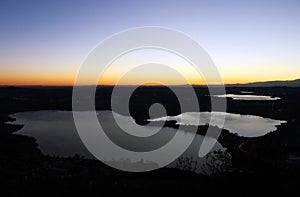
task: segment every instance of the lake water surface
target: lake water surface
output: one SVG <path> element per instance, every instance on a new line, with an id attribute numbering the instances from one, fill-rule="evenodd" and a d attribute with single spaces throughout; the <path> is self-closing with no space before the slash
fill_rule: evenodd
<path id="1" fill-rule="evenodd" d="M 17 134 L 26 135 L 36 138 L 42 153 L 54 156 L 67 157 L 73 156 L 74 154 L 78 154 L 87 158 L 94 159 L 93 155 L 89 152 L 82 142 L 76 130 L 71 111 L 37 111 L 33 112 L 27 112 L 17 113 L 13 115 L 16 119 L 15 123 L 25 125 Z M 186 166 L 181 162 L 187 158 L 193 158 L 194 164 L 195 165 L 192 170 L 197 172 L 202 173 L 204 169 L 204 164 L 208 159 L 212 159 L 215 150 L 219 152 L 219 153 L 224 154 L 224 159 L 230 161 L 230 156 L 216 139 L 199 135 L 196 135 L 192 143 L 179 160 L 176 160 L 168 166 L 171 167 L 186 168 Z M 123 137 L 119 134 L 114 132 L 118 129 L 114 122 L 111 111 L 99 111 L 98 116 L 105 120 L 103 127 L 112 133 L 110 134 L 120 140 L 117 142 L 127 149 L 137 148 L 142 151 L 146 151 L 147 147 L 144 143 L 135 145 L 136 144 L 126 141 L 122 141 Z M 177 131 L 182 140 L 186 140 L 190 138 L 192 134 L 191 133 L 171 128 L 162 128 L 160 131 L 160 138 L 150 143 L 153 145 L 157 144 L 158 145 L 172 138 Z M 209 154 L 205 157 L 199 157 L 199 149 L 204 140 L 214 143 L 214 146 Z M 107 159 L 112 162 L 119 161 L 130 163 L 139 162 L 139 160 L 135 160 L 135 158 L 124 158 L 122 154 L 117 157 Z M 130 117 L 124 117 L 123 118 L 131 121 L 127 121 L 127 127 L 134 127 L 136 122 Z M 158 128 L 152 127 L 142 126 L 144 131 L 151 131 Z M 85 113 L 91 113 L 89 112 L 80 112 L 85 117 Z M 204 170 L 209 174 L 209 168 Z M 147 160 L 148 164 L 152 162 Z M 160 163 L 155 163 L 159 166 L 160 166 Z"/>
<path id="2" fill-rule="evenodd" d="M 214 95 L 215 97 L 224 98 L 224 97 L 228 98 L 232 98 L 234 100 L 245 100 L 262 101 L 270 101 L 279 100 L 282 98 L 278 97 L 275 97 L 259 95 L 245 94 L 226 94 L 224 95 Z M 242 93 L 244 93 L 243 91 Z M 251 93 L 250 91 L 249 93 Z"/>
<path id="3" fill-rule="evenodd" d="M 73 118 L 72 111 L 36 111 L 34 112 L 25 112 L 17 113 L 13 115 L 16 119 L 15 123 L 25 125 L 22 129 L 17 132 L 17 134 L 31 136 L 36 138 L 42 153 L 54 156 L 67 157 L 74 156 L 75 153 L 90 159 L 95 159 L 93 155 L 89 152 L 82 142 L 76 130 Z M 218 156 L 224 159 L 217 164 L 230 161 L 231 157 L 217 140 L 209 137 L 205 137 L 197 134 L 192 143 L 179 159 L 169 164 L 169 167 L 176 167 L 185 169 L 187 165 L 183 162 L 187 158 L 193 158 L 194 166 L 192 170 L 201 173 L 205 172 L 210 174 L 210 170 L 203 165 L 209 161 L 216 163 L 214 160 L 216 152 L 218 152 Z M 276 126 L 286 122 L 284 121 L 263 118 L 258 116 L 244 115 L 226 113 L 224 128 L 233 133 L 243 136 L 251 137 L 260 136 L 272 131 L 276 130 Z M 136 143 L 124 138 L 123 132 L 115 132 L 121 129 L 115 123 L 113 117 L 113 112 L 109 111 L 98 111 L 97 116 L 102 119 L 102 127 L 109 131 L 109 135 L 115 139 L 123 147 L 128 150 L 135 149 L 142 151 L 148 151 L 147 147 L 147 143 Z M 218 126 L 218 118 L 221 112 L 188 112 L 175 116 L 171 116 L 154 119 L 150 121 L 165 121 L 174 120 L 181 125 L 203 125 L 208 124 L 212 115 L 215 119 L 216 126 Z M 167 142 L 178 132 L 182 140 L 191 139 L 192 133 L 167 127 L 163 127 L 159 132 L 160 136 L 150 142 L 152 146 L 158 146 Z M 130 117 L 122 116 L 118 114 L 114 114 L 120 117 L 125 121 L 127 128 L 134 128 L 139 127 L 145 134 L 154 132 L 157 128 L 153 127 L 136 125 L 135 121 Z M 120 165 L 126 165 L 123 163 L 136 163 L 141 162 L 135 158 L 125 158 L 122 154 L 116 157 L 107 159 L 112 162 L 122 161 Z M 214 143 L 213 147 L 209 154 L 204 157 L 199 156 L 199 151 L 200 147 L 203 142 Z M 90 112 L 78 112 L 84 117 Z M 145 160 L 149 165 L 153 161 Z M 161 165 L 159 162 L 153 165 Z"/>
<path id="4" fill-rule="evenodd" d="M 252 115 L 244 115 L 228 113 L 225 113 L 225 121 L 223 126 L 220 119 L 221 119 L 223 112 L 188 112 L 175 116 L 170 116 L 158 118 L 149 121 L 171 121 L 171 120 L 175 121 L 180 125 L 195 125 L 197 126 L 209 124 L 212 116 L 214 119 L 214 126 L 218 126 L 219 128 L 223 128 L 228 130 L 232 133 L 238 134 L 239 136 L 250 137 L 256 137 L 264 135 L 272 131 L 275 131 L 277 126 L 281 124 L 286 123 L 286 121 L 270 119 Z"/>

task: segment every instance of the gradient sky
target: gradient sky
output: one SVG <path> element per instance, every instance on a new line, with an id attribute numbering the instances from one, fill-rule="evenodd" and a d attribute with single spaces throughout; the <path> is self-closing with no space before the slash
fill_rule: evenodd
<path id="1" fill-rule="evenodd" d="M 141 26 L 165 26 L 185 33 L 198 42 L 209 54 L 219 69 L 225 83 L 242 83 L 254 81 L 283 80 L 300 78 L 300 0 L 277 0 L 267 1 L 263 0 L 241 1 L 219 0 L 201 1 L 197 0 L 193 1 L 127 1 L 79 1 L 73 0 L 67 1 L 25 0 L 27 1 L 0 0 L 0 85 L 71 85 L 82 62 L 91 50 L 101 41 L 110 35 L 129 28 Z M 122 66 L 127 66 L 124 60 Z M 107 81 L 103 83 L 111 83 Z"/>

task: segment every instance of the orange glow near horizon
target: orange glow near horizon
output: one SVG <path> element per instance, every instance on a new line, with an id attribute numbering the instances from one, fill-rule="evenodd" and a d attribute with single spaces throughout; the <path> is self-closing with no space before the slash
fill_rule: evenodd
<path id="1" fill-rule="evenodd" d="M 20 77 L 16 78 L 8 77 L 4 77 L 0 75 L 0 85 L 7 86 L 72 86 L 74 85 L 75 77 L 71 77 L 65 78 L 61 76 L 62 77 L 58 77 L 52 78 L 51 76 L 47 77 Z M 267 79 L 223 79 L 223 83 L 226 84 L 242 84 L 254 82 L 274 81 L 277 80 L 293 80 L 298 78 L 269 78 Z M 113 79 L 107 80 L 101 80 L 101 82 L 97 84 L 99 85 L 103 85 L 108 86 L 117 84 L 115 83 L 117 82 Z M 189 84 L 198 85 L 203 85 L 207 84 L 205 82 L 201 80 L 200 84 L 198 80 L 189 79 Z M 139 85 L 139 83 L 135 83 L 135 81 L 128 81 L 128 83 L 123 83 L 119 85 Z M 160 85 L 156 82 L 149 82 L 144 84 L 144 85 L 151 86 Z M 171 82 L 166 85 L 186 85 L 183 83 L 176 83 L 176 81 Z M 90 83 L 85 83 L 83 84 L 79 84 L 82 85 L 94 85 Z M 211 85 L 215 85 L 217 84 L 213 84 Z"/>
<path id="2" fill-rule="evenodd" d="M 148 81 L 147 85 L 157 85 L 156 81 L 162 84 L 171 85 L 184 85 L 188 84 L 199 85 L 205 85 L 207 84 L 202 77 L 189 62 L 178 56 L 169 52 L 149 49 L 132 52 L 120 57 L 107 68 L 98 82 L 93 81 L 93 77 L 97 77 L 93 70 L 85 75 L 82 81 L 79 85 L 109 85 L 116 85 L 121 77 L 123 79 L 119 85 L 138 85 Z M 29 64 L 29 63 L 16 66 L 18 64 L 9 64 L 1 69 L 0 76 L 0 85 L 29 86 L 73 86 L 76 79 L 79 66 L 70 63 L 63 66 L 50 61 L 41 65 L 37 63 Z M 300 78 L 300 73 L 293 70 L 287 70 L 283 71 L 282 67 L 274 65 L 272 71 L 260 65 L 259 70 L 255 65 L 249 64 L 244 64 L 250 69 L 241 69 L 239 65 L 228 64 L 224 65 L 220 61 L 217 65 L 223 65 L 218 68 L 224 84 L 242 84 L 254 82 L 259 82 L 279 80 L 292 80 Z M 208 84 L 214 85 L 221 84 L 209 78 Z M 140 65 L 147 65 L 139 70 Z M 154 60 L 158 63 L 148 64 Z"/>
<path id="3" fill-rule="evenodd" d="M 25 86 L 73 86 L 76 78 L 76 72 L 63 72 L 59 73 L 51 72 L 46 73 L 38 72 L 33 72 L 29 73 L 25 72 L 9 72 L 5 73 L 3 71 L 0 75 L 0 85 Z M 279 77 L 279 75 L 270 75 L 267 77 L 263 76 L 258 76 L 254 77 L 250 76 L 234 74 L 226 75 L 227 74 L 222 75 L 224 84 L 242 84 L 254 82 L 259 82 L 281 80 L 292 80 L 300 78 L 295 72 L 296 75 Z M 206 83 L 203 79 L 198 76 L 193 74 L 187 73 L 188 83 L 169 77 L 167 79 L 167 74 L 162 73 L 162 80 L 153 80 L 164 83 L 168 85 L 183 85 L 187 84 L 200 85 L 205 85 Z M 103 77 L 98 83 L 98 85 L 115 85 L 121 73 L 109 72 L 114 74 L 108 74 Z M 142 76 L 136 76 L 136 77 L 128 79 L 124 81 L 119 85 L 139 85 L 142 78 Z M 90 82 L 88 78 L 85 82 L 79 85 L 94 85 L 94 83 Z M 155 83 L 149 83 L 146 85 L 158 85 Z"/>
<path id="4" fill-rule="evenodd" d="M 75 76 L 67 75 L 57 75 L 57 76 L 42 74 L 37 75 L 33 74 L 32 74 L 27 75 L 26 73 L 22 75 L 13 76 L 9 75 L 4 75 L 0 74 L 0 84 L 3 85 L 28 86 L 32 85 L 32 86 L 36 85 L 41 86 L 60 86 L 73 85 L 74 83 Z"/>

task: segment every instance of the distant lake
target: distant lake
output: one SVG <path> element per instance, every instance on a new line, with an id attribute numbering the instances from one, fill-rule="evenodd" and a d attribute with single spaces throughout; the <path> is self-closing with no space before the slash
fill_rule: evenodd
<path id="1" fill-rule="evenodd" d="M 42 153 L 54 156 L 67 157 L 73 156 L 76 153 L 87 158 L 94 159 L 93 155 L 86 149 L 77 133 L 73 119 L 72 111 L 36 111 L 34 112 L 25 112 L 17 113 L 12 116 L 16 118 L 15 123 L 25 125 L 17 134 L 31 136 L 37 139 L 37 142 Z M 192 157 L 197 162 L 197 166 L 192 170 L 200 173 L 203 172 L 203 165 L 208 157 L 212 157 L 214 150 L 223 153 L 226 158 L 230 160 L 230 154 L 223 152 L 227 150 L 220 145 L 217 140 L 209 137 L 205 138 L 197 134 L 192 143 L 182 156 L 181 159 Z M 182 140 L 188 139 L 192 134 L 181 130 L 176 130 L 172 128 L 162 128 L 160 131 L 162 134 L 159 141 L 152 143 L 158 143 L 163 142 L 174 135 L 175 132 L 179 132 Z M 113 119 L 111 111 L 98 111 L 97 115 L 105 120 L 105 127 L 112 132 L 117 129 Z M 204 140 L 214 142 L 215 144 L 209 155 L 205 157 L 199 157 L 199 148 Z M 131 117 L 124 117 L 123 118 L 129 120 L 127 123 L 127 127 L 134 126 L 135 122 Z M 177 164 L 181 162 L 177 160 L 169 165 L 169 167 L 175 167 L 182 168 L 182 165 Z M 119 158 L 112 158 L 112 161 L 127 161 L 128 158 L 123 158 L 121 154 Z M 158 128 L 143 126 L 145 131 L 150 131 Z M 132 148 L 132 143 L 126 141 L 128 148 Z M 144 149 L 143 145 L 139 145 L 138 149 Z M 133 158 L 130 158 L 130 162 L 139 162 L 133 160 Z M 84 117 L 84 113 L 91 113 L 89 112 L 80 112 Z M 119 140 L 122 140 L 121 136 Z M 209 169 L 205 170 L 209 172 Z"/>
<path id="2" fill-rule="evenodd" d="M 276 131 L 276 126 L 287 122 L 282 120 L 277 120 L 251 115 L 244 115 L 228 113 L 225 113 L 225 122 L 223 128 L 228 130 L 232 133 L 236 133 L 240 136 L 251 137 L 255 137 L 262 136 L 272 131 Z M 219 119 L 224 112 L 188 112 L 175 116 L 170 116 L 158 118 L 149 121 L 170 121 L 172 120 L 178 122 L 175 124 L 184 125 L 194 125 L 198 126 L 201 125 L 205 125 L 209 123 L 212 115 L 214 118 L 215 125 L 222 129 L 222 126 Z"/>
<path id="3" fill-rule="evenodd" d="M 250 92 L 246 92 L 249 94 L 233 94 L 217 95 L 212 95 L 216 97 L 222 98 L 226 97 L 227 98 L 232 98 L 234 100 L 247 100 L 260 101 L 271 100 L 269 101 L 274 100 L 278 100 L 282 99 L 279 97 L 275 97 L 259 95 L 253 95 L 248 93 L 252 93 Z M 242 91 L 241 93 L 246 93 Z"/>
<path id="4" fill-rule="evenodd" d="M 251 94 L 255 92 L 245 91 L 240 91 L 240 93 L 245 94 Z"/>

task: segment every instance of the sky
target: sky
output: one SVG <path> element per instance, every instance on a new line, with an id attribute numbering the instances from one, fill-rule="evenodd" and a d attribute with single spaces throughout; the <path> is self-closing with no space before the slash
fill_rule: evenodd
<path id="1" fill-rule="evenodd" d="M 100 42 L 111 35 L 126 29 L 143 26 L 160 26 L 170 28 L 185 33 L 201 45 L 208 53 L 219 70 L 224 83 L 242 83 L 258 81 L 281 80 L 288 80 L 300 78 L 300 0 L 263 0 L 241 1 L 226 0 L 194 1 L 172 1 L 164 0 L 142 1 L 114 1 L 92 1 L 64 0 L 60 1 L 34 0 L 19 1 L 11 0 L 0 0 L 0 85 L 72 85 L 80 66 L 91 50 Z M 108 73 L 106 79 L 101 80 L 103 84 L 111 84 L 115 82 L 117 66 L 114 72 Z M 124 69 L 128 67 L 128 58 L 119 61 L 118 65 Z M 182 81 L 170 80 L 166 71 L 163 75 L 174 84 L 180 84 Z M 123 83 L 134 84 L 136 79 L 134 77 Z M 174 63 L 184 68 L 187 66 L 179 60 Z M 139 58 L 147 57 L 147 50 L 143 53 Z M 135 59 L 137 55 L 131 55 L 131 62 Z M 192 80 L 192 83 L 202 83 L 198 80 Z M 164 57 L 168 59 L 167 53 Z"/>

